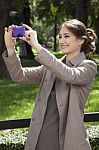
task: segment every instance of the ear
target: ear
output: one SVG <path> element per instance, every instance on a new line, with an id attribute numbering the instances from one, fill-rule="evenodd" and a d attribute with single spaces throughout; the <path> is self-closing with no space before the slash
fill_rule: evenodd
<path id="1" fill-rule="evenodd" d="M 79 38 L 78 40 L 78 44 L 81 46 L 84 42 L 85 40 L 83 38 Z"/>

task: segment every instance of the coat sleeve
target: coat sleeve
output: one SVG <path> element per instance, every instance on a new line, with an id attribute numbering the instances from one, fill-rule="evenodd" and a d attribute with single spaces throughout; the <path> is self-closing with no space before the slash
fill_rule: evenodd
<path id="1" fill-rule="evenodd" d="M 53 74 L 54 72 L 58 78 L 67 82 L 67 83 L 79 85 L 87 85 L 91 83 L 94 79 L 97 71 L 97 67 L 95 63 L 93 61 L 89 60 L 85 60 L 77 67 L 70 67 L 63 63 L 52 54 L 46 50 L 44 49 L 42 49 L 38 54 L 36 57 L 36 58 L 41 64 L 45 65 L 48 69 L 52 70 Z"/>
<path id="2" fill-rule="evenodd" d="M 3 58 L 8 70 L 13 81 L 15 81 L 23 83 L 28 83 L 39 84 L 42 78 L 43 73 L 44 69 L 43 64 L 42 66 L 34 67 L 26 67 L 28 68 L 22 67 L 20 59 L 16 53 L 15 53 L 10 57 L 7 56 L 7 51 L 5 51 L 2 56 L 3 56 Z"/>

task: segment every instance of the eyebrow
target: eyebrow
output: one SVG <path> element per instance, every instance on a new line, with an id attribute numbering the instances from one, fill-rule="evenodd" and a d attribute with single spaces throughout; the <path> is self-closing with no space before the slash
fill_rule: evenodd
<path id="1" fill-rule="evenodd" d="M 64 33 L 64 35 L 71 35 L 68 33 Z"/>
<path id="2" fill-rule="evenodd" d="M 63 35 L 65 36 L 66 35 L 71 35 L 68 33 L 64 33 Z M 61 35 L 61 33 L 58 34 Z"/>

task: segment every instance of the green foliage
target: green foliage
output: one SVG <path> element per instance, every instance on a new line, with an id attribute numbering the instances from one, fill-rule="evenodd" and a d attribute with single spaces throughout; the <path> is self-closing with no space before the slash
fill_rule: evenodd
<path id="1" fill-rule="evenodd" d="M 92 126 L 87 129 L 88 135 L 89 135 L 90 143 L 92 147 L 92 150 L 99 150 L 99 125 L 97 126 Z"/>
<path id="2" fill-rule="evenodd" d="M 27 137 L 27 129 L 10 129 L 8 130 L 0 131 L 0 144 L 4 144 L 9 143 L 10 144 L 11 143 L 15 144 L 20 143 L 24 145 L 25 143 L 25 141 Z"/>
<path id="3" fill-rule="evenodd" d="M 54 6 L 52 2 L 51 4 L 51 11 L 53 16 L 56 16 L 58 11 L 58 6 Z"/>
<path id="4" fill-rule="evenodd" d="M 20 129 L 22 130 L 18 129 L 10 129 L 12 130 L 8 130 L 0 131 L 0 150 L 24 150 L 24 147 L 27 136 L 27 129 Z"/>
<path id="5" fill-rule="evenodd" d="M 0 150 L 24 150 L 25 143 L 27 138 L 28 129 L 12 129 L 8 130 L 0 131 Z M 99 126 L 94 126 L 87 128 L 87 131 L 89 138 L 92 149 L 93 150 L 99 150 Z"/>
<path id="6" fill-rule="evenodd" d="M 99 62 L 99 54 L 94 53 L 94 55 L 93 53 L 90 57 L 91 59 L 96 61 L 97 59 Z"/>
<path id="7" fill-rule="evenodd" d="M 26 59 L 22 58 L 21 61 L 23 67 L 27 67 L 38 66 L 41 64 L 35 60 L 31 59 Z M 36 55 L 36 53 L 33 54 Z"/>
<path id="8" fill-rule="evenodd" d="M 20 144 L 16 144 L 10 143 L 12 144 L 1 144 L 0 146 L 0 150 L 24 150 L 24 145 L 22 145 L 19 143 Z"/>

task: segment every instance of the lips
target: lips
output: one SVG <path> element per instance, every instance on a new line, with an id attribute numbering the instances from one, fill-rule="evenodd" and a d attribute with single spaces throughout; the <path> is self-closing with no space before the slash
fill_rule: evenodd
<path id="1" fill-rule="evenodd" d="M 61 48 L 66 48 L 68 46 L 66 45 L 61 45 L 60 44 Z"/>

